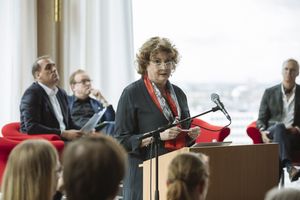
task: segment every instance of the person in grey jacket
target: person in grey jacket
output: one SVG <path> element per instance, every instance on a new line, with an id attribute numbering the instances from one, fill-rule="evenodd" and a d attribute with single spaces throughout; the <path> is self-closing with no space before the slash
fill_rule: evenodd
<path id="1" fill-rule="evenodd" d="M 296 169 L 292 164 L 291 158 L 293 150 L 300 150 L 300 86 L 296 82 L 296 78 L 299 74 L 299 65 L 297 61 L 293 59 L 288 59 L 283 63 L 282 70 L 282 74 L 283 78 L 282 83 L 274 86 L 265 90 L 261 101 L 257 123 L 257 127 L 260 131 L 264 143 L 275 142 L 279 144 L 280 163 L 281 167 L 286 167 L 291 181 L 297 181 L 300 175 L 300 170 Z"/>

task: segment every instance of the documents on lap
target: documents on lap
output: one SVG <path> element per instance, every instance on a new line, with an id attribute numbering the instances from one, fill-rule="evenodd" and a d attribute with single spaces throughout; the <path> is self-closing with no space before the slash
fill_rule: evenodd
<path id="1" fill-rule="evenodd" d="M 97 125 L 97 124 L 105 112 L 106 110 L 106 108 L 103 109 L 99 112 L 94 114 L 82 128 L 81 127 L 81 132 L 86 133 L 84 134 L 88 134 L 94 130 Z"/>

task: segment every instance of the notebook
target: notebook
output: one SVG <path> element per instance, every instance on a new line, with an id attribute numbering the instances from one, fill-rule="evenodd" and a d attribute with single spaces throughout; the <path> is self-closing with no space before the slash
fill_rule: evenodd
<path id="1" fill-rule="evenodd" d="M 94 130 L 97 125 L 97 124 L 101 118 L 104 114 L 106 110 L 106 108 L 103 109 L 99 112 L 94 114 L 88 121 L 81 129 L 80 131 L 84 133 L 84 134 L 88 134 L 92 131 Z"/>

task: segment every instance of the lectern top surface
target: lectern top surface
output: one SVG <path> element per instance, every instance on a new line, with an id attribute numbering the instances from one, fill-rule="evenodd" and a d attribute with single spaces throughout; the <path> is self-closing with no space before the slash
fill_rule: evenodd
<path id="1" fill-rule="evenodd" d="M 191 147 L 197 147 L 212 146 L 227 146 L 231 144 L 233 142 L 231 141 L 227 141 L 223 142 L 204 142 L 196 143 Z"/>

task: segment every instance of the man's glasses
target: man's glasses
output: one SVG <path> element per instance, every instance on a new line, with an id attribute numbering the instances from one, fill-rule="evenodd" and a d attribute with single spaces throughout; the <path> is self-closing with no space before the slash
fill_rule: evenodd
<path id="1" fill-rule="evenodd" d="M 78 82 L 73 82 L 76 84 L 84 84 L 82 85 L 89 83 L 93 82 L 92 81 L 91 79 L 84 79 Z"/>
<path id="2" fill-rule="evenodd" d="M 174 64 L 174 62 L 172 61 L 162 62 L 159 60 L 155 60 L 150 62 L 153 63 L 156 67 L 161 68 L 164 66 L 169 69 L 172 68 L 173 68 Z"/>

